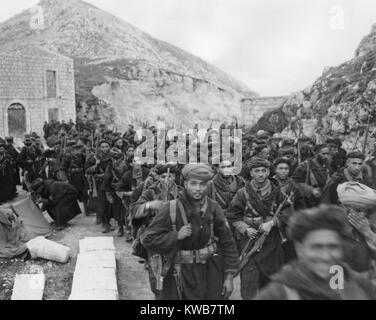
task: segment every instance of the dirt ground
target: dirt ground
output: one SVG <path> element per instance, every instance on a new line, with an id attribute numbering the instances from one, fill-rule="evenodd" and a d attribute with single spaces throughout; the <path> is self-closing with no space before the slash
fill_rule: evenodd
<path id="1" fill-rule="evenodd" d="M 94 216 L 85 216 L 81 214 L 70 222 L 71 226 L 62 231 L 54 232 L 49 239 L 67 246 L 71 248 L 71 257 L 67 264 L 61 264 L 40 259 L 24 261 L 20 259 L 0 259 L 0 300 L 10 300 L 15 276 L 18 273 L 39 273 L 43 271 L 46 277 L 43 300 L 68 300 L 70 293 L 75 265 L 79 248 L 79 240 L 85 237 L 94 237 L 109 236 L 113 237 L 116 250 L 118 288 L 120 300 L 152 300 L 154 297 L 150 290 L 148 276 L 143 264 L 139 264 L 139 259 L 131 254 L 131 245 L 125 242 L 125 238 L 116 236 L 115 232 L 104 235 L 101 232 L 101 226 L 96 225 Z M 235 291 L 230 299 L 240 299 L 239 286 L 239 277 L 235 281 Z"/>

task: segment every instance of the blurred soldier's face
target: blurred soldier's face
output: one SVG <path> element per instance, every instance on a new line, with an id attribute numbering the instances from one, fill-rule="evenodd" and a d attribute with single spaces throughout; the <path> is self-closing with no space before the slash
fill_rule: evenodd
<path id="1" fill-rule="evenodd" d="M 320 150 L 318 154 L 319 159 L 324 162 L 328 163 L 330 159 L 330 149 L 328 148 L 324 148 Z"/>
<path id="2" fill-rule="evenodd" d="M 116 145 L 120 148 L 124 147 L 123 146 L 123 141 L 119 139 L 118 141 L 117 139 Z"/>
<path id="3" fill-rule="evenodd" d="M 289 166 L 285 163 L 281 163 L 276 167 L 275 172 L 278 178 L 282 179 L 283 180 L 287 179 L 290 170 Z"/>
<path id="4" fill-rule="evenodd" d="M 270 172 L 270 170 L 264 167 L 258 167 L 260 168 L 255 168 L 251 170 L 251 175 L 257 183 L 262 184 L 268 179 Z"/>
<path id="5" fill-rule="evenodd" d="M 258 155 L 260 157 L 266 159 L 268 159 L 270 155 L 270 151 L 269 148 L 264 148 L 263 151 L 262 149 Z"/>
<path id="6" fill-rule="evenodd" d="M 220 175 L 221 175 L 226 178 L 231 176 L 233 172 L 233 168 L 231 162 L 229 161 L 224 161 L 219 164 L 219 171 Z"/>
<path id="7" fill-rule="evenodd" d="M 343 251 L 341 239 L 337 232 L 330 230 L 323 229 L 309 232 L 305 237 L 301 243 L 295 243 L 295 246 L 299 262 L 302 263 L 317 276 L 323 279 L 329 279 L 334 275 L 330 273 L 331 267 L 340 263 L 343 257 Z"/>
<path id="8" fill-rule="evenodd" d="M 127 155 L 129 156 L 133 156 L 134 154 L 134 149 L 130 149 L 127 151 Z"/>
<path id="9" fill-rule="evenodd" d="M 187 193 L 195 200 L 199 200 L 203 199 L 204 196 L 207 189 L 208 182 L 203 181 L 194 179 L 190 179 L 192 180 L 186 181 L 184 182 L 185 188 Z"/>
<path id="10" fill-rule="evenodd" d="M 165 173 L 164 173 L 159 176 L 159 180 L 162 184 L 166 184 L 166 180 L 169 187 L 170 186 L 174 183 L 176 175 L 172 173 L 168 174 L 167 172 Z"/>
<path id="11" fill-rule="evenodd" d="M 359 174 L 363 165 L 363 161 L 362 159 L 358 159 L 354 158 L 355 159 L 348 159 L 346 165 L 347 168 L 350 173 L 351 174 L 355 176 Z"/>
<path id="12" fill-rule="evenodd" d="M 102 153 L 106 154 L 109 153 L 110 149 L 110 148 L 109 144 L 105 143 L 102 143 L 100 147 Z"/>

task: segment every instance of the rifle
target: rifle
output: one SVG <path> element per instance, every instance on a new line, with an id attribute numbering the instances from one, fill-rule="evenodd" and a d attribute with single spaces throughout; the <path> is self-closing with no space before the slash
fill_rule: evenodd
<path id="1" fill-rule="evenodd" d="M 94 132 L 92 129 L 91 140 L 91 148 L 94 148 Z"/>
<path id="2" fill-rule="evenodd" d="M 255 253 L 260 252 L 265 241 L 268 235 L 264 232 L 263 231 L 256 239 L 251 237 L 248 241 L 241 254 L 240 259 L 239 265 L 235 274 L 234 277 L 236 277 L 247 264 L 250 259 Z M 289 196 L 286 196 L 284 200 L 279 206 L 273 216 L 273 218 L 277 216 L 281 211 L 286 202 L 290 200 L 293 194 L 292 191 Z"/>
<path id="3" fill-rule="evenodd" d="M 362 153 L 365 154 L 367 143 L 368 138 L 369 134 L 370 120 L 370 116 L 369 114 L 368 118 L 366 130 L 364 143 L 363 144 Z"/>

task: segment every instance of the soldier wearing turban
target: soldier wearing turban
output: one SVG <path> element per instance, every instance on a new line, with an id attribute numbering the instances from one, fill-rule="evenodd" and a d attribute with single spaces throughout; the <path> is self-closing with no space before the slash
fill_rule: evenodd
<path id="1" fill-rule="evenodd" d="M 184 188 L 179 195 L 176 201 L 176 207 L 170 204 L 164 205 L 159 211 L 141 237 L 142 243 L 147 250 L 172 257 L 172 267 L 179 281 L 175 280 L 172 272 L 168 272 L 164 280 L 163 287 L 160 293 L 160 298 L 174 300 L 180 299 L 189 300 L 206 300 L 227 299 L 233 291 L 233 275 L 236 269 L 238 261 L 238 255 L 236 245 L 221 207 L 217 203 L 206 196 L 207 184 L 213 176 L 212 168 L 204 164 L 187 164 L 182 171 L 184 182 Z M 176 220 L 173 224 L 171 216 L 176 216 Z"/>
<path id="2" fill-rule="evenodd" d="M 258 238 L 261 233 L 267 233 L 267 238 L 260 252 L 256 253 L 243 269 L 240 274 L 241 284 L 241 292 L 242 298 L 247 300 L 251 299 L 255 296 L 259 289 L 267 284 L 269 276 L 278 271 L 284 261 L 281 235 L 284 231 L 291 208 L 286 206 L 280 215 L 274 216 L 275 211 L 285 198 L 280 189 L 279 183 L 275 179 L 269 178 L 271 163 L 267 160 L 262 158 L 252 157 L 247 163 L 252 179 L 246 182 L 245 187 L 239 190 L 232 201 L 228 210 L 228 218 L 230 223 L 234 226 L 237 236 L 240 240 L 240 247 L 242 251 L 250 239 Z"/>
<path id="3" fill-rule="evenodd" d="M 300 164 L 295 171 L 292 178 L 299 186 L 306 201 L 307 207 L 312 207 L 317 206 L 320 202 L 323 190 L 331 174 L 330 165 L 330 146 L 327 144 L 321 144 L 314 147 L 315 157 L 312 159 L 308 159 Z"/>

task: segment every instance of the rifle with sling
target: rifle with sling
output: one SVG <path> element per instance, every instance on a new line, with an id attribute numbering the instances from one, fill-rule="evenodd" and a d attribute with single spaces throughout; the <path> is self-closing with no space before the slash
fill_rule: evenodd
<path id="1" fill-rule="evenodd" d="M 257 238 L 253 238 L 251 237 L 248 241 L 241 254 L 240 259 L 239 265 L 235 274 L 234 277 L 236 277 L 247 264 L 253 255 L 261 250 L 264 243 L 268 235 L 267 233 L 263 232 Z M 273 216 L 273 219 L 278 216 L 286 202 L 291 200 L 292 194 L 291 192 L 290 195 L 286 197 L 285 198 L 281 203 L 277 209 Z"/>
<path id="2" fill-rule="evenodd" d="M 180 265 L 174 263 L 174 259 L 176 252 L 173 252 L 170 256 L 165 256 L 160 254 L 156 254 L 151 257 L 150 265 L 155 276 L 157 281 L 156 288 L 159 292 L 163 290 L 164 279 L 172 266 L 174 265 L 173 275 L 175 280 L 179 298 L 179 300 L 182 300 L 182 285 L 180 275 Z M 170 218 L 172 226 L 173 231 L 177 231 L 176 224 L 176 220 L 177 200 L 173 200 L 169 202 L 170 206 Z M 188 221 L 184 211 L 180 210 L 182 219 L 184 225 L 188 225 Z M 179 205 L 180 208 L 180 202 Z"/>

